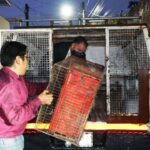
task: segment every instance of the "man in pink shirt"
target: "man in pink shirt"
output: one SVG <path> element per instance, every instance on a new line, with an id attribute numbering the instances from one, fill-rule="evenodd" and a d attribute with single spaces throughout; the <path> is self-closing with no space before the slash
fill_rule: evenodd
<path id="1" fill-rule="evenodd" d="M 0 59 L 3 66 L 3 67 L 0 71 L 0 150 L 23 150 L 24 146 L 24 139 L 22 134 L 23 134 L 27 122 L 35 117 L 37 113 L 39 106 L 42 104 L 50 105 L 53 99 L 52 94 L 48 94 L 47 90 L 44 91 L 31 101 L 28 101 L 28 96 L 32 95 L 32 96 L 40 92 L 40 88 L 37 86 L 33 84 L 29 86 L 30 84 L 25 81 L 23 77 L 25 75 L 27 68 L 28 63 L 27 48 L 24 44 L 17 42 L 7 42 L 2 46 L 1 51 Z M 32 90 L 29 90 L 29 87 L 32 88 Z"/>

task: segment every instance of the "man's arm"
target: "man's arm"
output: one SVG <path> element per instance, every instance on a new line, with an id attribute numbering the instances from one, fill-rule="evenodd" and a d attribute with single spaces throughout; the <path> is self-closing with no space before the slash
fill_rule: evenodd
<path id="1" fill-rule="evenodd" d="M 50 95 L 46 94 L 46 91 L 45 91 L 42 93 L 36 98 L 31 101 L 28 102 L 27 99 L 23 98 L 19 94 L 17 91 L 18 90 L 14 88 L 13 85 L 9 85 L 5 87 L 5 91 L 2 93 L 1 94 L 1 100 L 3 100 L 3 102 L 1 104 L 1 108 L 4 114 L 5 114 L 5 118 L 7 118 L 7 120 L 11 125 L 16 124 L 21 124 L 27 122 L 32 119 L 36 116 L 37 112 L 38 109 L 41 104 L 51 104 L 52 99 L 52 95 Z M 0 117 L 2 118 L 1 115 Z"/>

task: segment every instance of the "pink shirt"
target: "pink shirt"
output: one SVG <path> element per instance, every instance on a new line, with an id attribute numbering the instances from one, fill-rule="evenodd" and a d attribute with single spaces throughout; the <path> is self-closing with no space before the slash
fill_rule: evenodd
<path id="1" fill-rule="evenodd" d="M 41 104 L 40 100 L 37 98 L 34 99 L 29 101 L 27 100 L 29 95 L 33 95 L 37 93 L 39 94 L 40 90 L 45 87 L 45 85 L 41 88 L 40 86 L 39 90 L 36 85 L 32 84 L 26 83 L 23 77 L 18 77 L 18 76 L 15 72 L 11 71 L 8 67 L 4 67 L 0 72 L 0 137 L 14 137 L 18 135 L 20 135 L 24 132 L 25 128 L 27 122 L 35 117 L 38 109 Z"/>

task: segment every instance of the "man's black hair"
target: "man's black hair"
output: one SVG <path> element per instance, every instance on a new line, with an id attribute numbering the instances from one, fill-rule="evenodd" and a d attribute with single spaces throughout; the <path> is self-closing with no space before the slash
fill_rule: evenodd
<path id="1" fill-rule="evenodd" d="M 71 42 L 74 43 L 78 43 L 76 44 L 84 43 L 86 47 L 88 46 L 88 42 L 87 41 L 84 37 L 80 36 L 79 36 L 75 37 L 75 39 Z"/>
<path id="2" fill-rule="evenodd" d="M 0 60 L 2 65 L 5 66 L 12 66 L 14 62 L 14 61 L 16 58 L 16 56 L 20 56 L 23 60 L 26 53 L 27 53 L 27 49 L 26 45 L 23 44 L 19 42 L 13 41 L 8 41 L 4 43 L 1 49 Z"/>

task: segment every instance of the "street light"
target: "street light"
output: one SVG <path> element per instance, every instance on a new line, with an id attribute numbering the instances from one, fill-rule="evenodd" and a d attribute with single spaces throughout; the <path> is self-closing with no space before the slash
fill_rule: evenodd
<path id="1" fill-rule="evenodd" d="M 72 17 L 73 13 L 73 8 L 69 5 L 65 4 L 67 5 L 63 5 L 60 10 L 60 13 L 63 18 L 68 18 Z"/>

